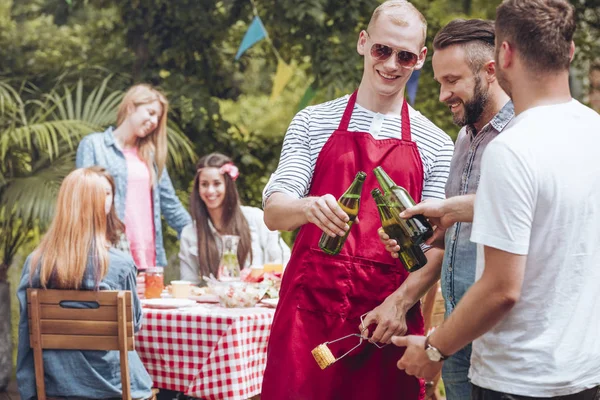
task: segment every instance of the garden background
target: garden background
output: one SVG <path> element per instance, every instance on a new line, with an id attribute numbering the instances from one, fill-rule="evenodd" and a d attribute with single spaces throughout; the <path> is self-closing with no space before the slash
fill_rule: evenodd
<path id="1" fill-rule="evenodd" d="M 74 168 L 74 153 L 81 138 L 88 133 L 102 130 L 114 123 L 116 108 L 125 89 L 136 82 L 151 82 L 166 92 L 171 104 L 169 132 L 169 170 L 182 201 L 187 205 L 196 160 L 199 156 L 216 150 L 232 156 L 241 171 L 238 187 L 244 204 L 260 206 L 262 189 L 276 167 L 285 129 L 298 109 L 354 91 L 360 80 L 363 59 L 356 53 L 356 40 L 379 0 L 0 0 L 0 392 L 14 375 L 18 307 L 14 292 L 25 256 L 34 248 L 51 218 L 57 190 L 63 177 Z M 421 73 L 415 107 L 455 138 L 457 130 L 446 107 L 438 101 L 438 85 L 434 81 L 430 60 L 432 38 L 442 25 L 457 17 L 493 19 L 499 0 L 412 0 L 428 21 L 428 61 Z M 578 99 L 600 109 L 600 66 L 599 62 L 600 0 L 572 0 L 578 14 L 577 52 L 572 69 L 572 90 Z M 237 61 L 233 58 L 255 14 L 261 19 L 269 36 L 249 49 Z M 169 259 L 166 280 L 178 276 L 178 245 L 175 233 L 167 228 L 166 246 Z M 271 96 L 277 68 L 281 60 L 292 68 L 292 76 L 279 95 Z M 284 237 L 291 243 L 292 234 Z"/>

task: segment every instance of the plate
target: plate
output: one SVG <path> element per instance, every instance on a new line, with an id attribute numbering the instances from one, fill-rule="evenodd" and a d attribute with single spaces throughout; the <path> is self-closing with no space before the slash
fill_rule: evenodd
<path id="1" fill-rule="evenodd" d="M 189 299 L 169 298 L 158 298 L 154 299 L 145 299 L 140 301 L 144 307 L 160 309 L 175 309 L 183 307 L 187 307 L 197 304 L 194 300 Z"/>
<path id="2" fill-rule="evenodd" d="M 217 295 L 211 294 L 202 294 L 204 295 L 200 295 L 194 296 L 194 295 L 187 297 L 191 300 L 193 300 L 199 303 L 219 303 L 219 299 Z"/>
<path id="3" fill-rule="evenodd" d="M 261 300 L 261 303 L 270 307 L 275 308 L 276 308 L 277 304 L 278 304 L 279 298 L 266 298 Z"/>

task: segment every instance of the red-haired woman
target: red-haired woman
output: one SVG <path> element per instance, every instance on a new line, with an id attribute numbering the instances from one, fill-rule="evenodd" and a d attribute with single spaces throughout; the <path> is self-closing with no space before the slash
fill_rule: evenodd
<path id="1" fill-rule="evenodd" d="M 136 280 L 136 268 L 130 255 L 115 248 L 120 239 L 120 222 L 113 213 L 112 189 L 109 180 L 98 171 L 87 168 L 72 171 L 64 180 L 60 188 L 53 222 L 39 245 L 26 260 L 17 292 L 20 308 L 19 337 L 17 367 L 17 379 L 20 396 L 23 400 L 36 399 L 36 390 L 33 354 L 30 348 L 26 288 L 42 288 L 72 290 L 132 290 L 135 332 L 140 329 L 142 318 L 141 304 L 135 292 Z M 45 350 L 44 355 L 46 393 L 48 397 L 96 398 L 101 399 L 122 397 L 119 351 L 67 351 Z M 129 351 L 129 360 L 132 398 L 144 399 L 152 397 L 152 382 L 136 351 Z M 69 306 L 81 308 L 86 306 L 76 303 Z"/>

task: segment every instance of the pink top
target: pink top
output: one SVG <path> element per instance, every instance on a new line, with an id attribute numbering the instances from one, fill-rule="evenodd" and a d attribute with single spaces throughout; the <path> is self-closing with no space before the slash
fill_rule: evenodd
<path id="1" fill-rule="evenodd" d="M 137 148 L 131 148 L 122 150 L 126 160 L 128 173 L 127 180 L 127 191 L 125 199 L 125 220 L 126 232 L 134 262 L 139 270 L 144 270 L 149 267 L 155 266 L 156 253 L 153 214 L 152 195 L 151 174 L 145 162 L 138 156 Z"/>

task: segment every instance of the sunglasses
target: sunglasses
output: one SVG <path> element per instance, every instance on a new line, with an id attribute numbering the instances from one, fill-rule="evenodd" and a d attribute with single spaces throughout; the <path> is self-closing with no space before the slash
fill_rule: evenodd
<path id="1" fill-rule="evenodd" d="M 374 43 L 371 48 L 370 53 L 373 58 L 378 61 L 385 61 L 389 59 L 392 55 L 396 54 L 396 60 L 398 64 L 402 67 L 407 68 L 411 68 L 415 66 L 418 61 L 418 55 L 408 51 L 404 50 L 396 50 L 386 45 Z"/>

